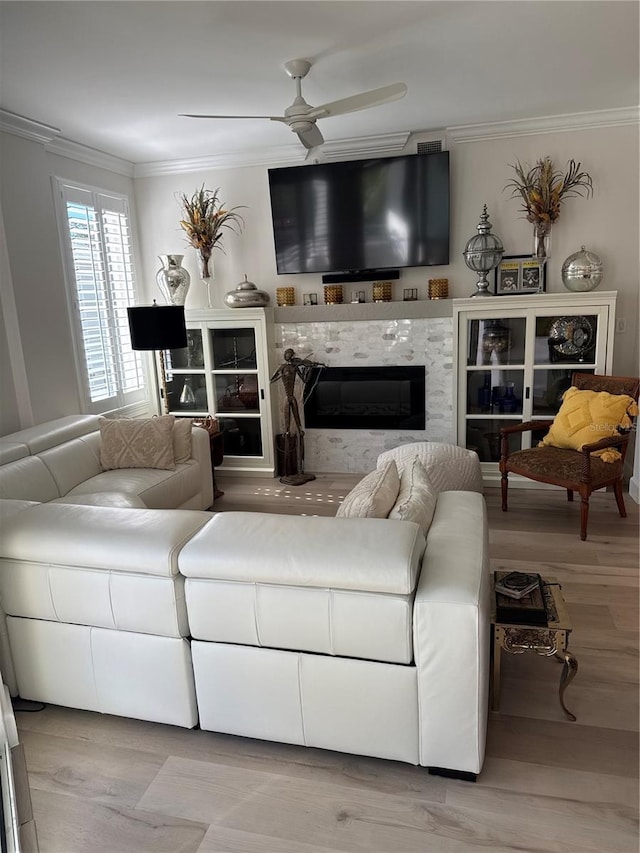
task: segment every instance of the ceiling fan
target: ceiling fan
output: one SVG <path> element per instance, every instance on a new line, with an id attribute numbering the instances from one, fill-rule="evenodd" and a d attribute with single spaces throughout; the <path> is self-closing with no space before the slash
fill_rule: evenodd
<path id="1" fill-rule="evenodd" d="M 296 96 L 292 104 L 284 110 L 284 116 L 241 116 L 181 114 L 187 117 L 211 119 L 268 119 L 286 124 L 299 138 L 305 148 L 311 149 L 323 144 L 324 139 L 320 130 L 316 124 L 317 119 L 350 113 L 400 99 L 405 96 L 408 87 L 403 83 L 397 83 L 382 87 L 315 107 L 308 104 L 301 95 L 301 81 L 308 73 L 312 64 L 304 58 L 285 62 L 284 70 L 296 83 Z"/>

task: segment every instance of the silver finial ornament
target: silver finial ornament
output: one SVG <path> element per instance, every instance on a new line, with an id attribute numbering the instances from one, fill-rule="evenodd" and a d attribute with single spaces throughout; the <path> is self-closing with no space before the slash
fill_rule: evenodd
<path id="1" fill-rule="evenodd" d="M 463 254 L 466 265 L 475 272 L 479 273 L 479 278 L 476 284 L 477 291 L 471 295 L 475 297 L 491 296 L 487 275 L 490 271 L 498 266 L 504 253 L 504 248 L 500 239 L 495 235 L 491 233 L 492 225 L 489 219 L 485 203 L 477 228 L 477 234 L 470 238 L 465 247 Z"/>

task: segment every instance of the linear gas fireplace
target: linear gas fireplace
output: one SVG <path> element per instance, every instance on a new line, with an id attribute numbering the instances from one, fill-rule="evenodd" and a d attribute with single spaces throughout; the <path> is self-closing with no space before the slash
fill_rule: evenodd
<path id="1" fill-rule="evenodd" d="M 328 367 L 317 369 L 306 388 L 313 388 L 304 406 L 305 428 L 356 429 L 392 429 L 425 430 L 425 366 L 368 367 Z"/>

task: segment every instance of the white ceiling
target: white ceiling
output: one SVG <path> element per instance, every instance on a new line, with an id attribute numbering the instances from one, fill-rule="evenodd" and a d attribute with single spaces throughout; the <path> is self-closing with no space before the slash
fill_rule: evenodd
<path id="1" fill-rule="evenodd" d="M 407 82 L 409 94 L 399 101 L 346 116 L 320 120 L 319 125 L 327 141 L 402 131 L 427 132 L 453 126 L 637 106 L 639 99 L 638 3 L 633 0 L 482 0 L 437 2 L 301 0 L 245 0 L 189 2 L 4 2 L 0 3 L 1 108 L 60 129 L 61 136 L 136 163 L 204 157 L 289 145 L 297 139 L 285 125 L 267 121 L 203 121 L 177 117 L 179 112 L 280 115 L 295 97 L 294 85 L 281 68 L 285 60 L 309 58 L 314 64 L 302 87 L 305 98 L 312 106 L 398 81 Z"/>

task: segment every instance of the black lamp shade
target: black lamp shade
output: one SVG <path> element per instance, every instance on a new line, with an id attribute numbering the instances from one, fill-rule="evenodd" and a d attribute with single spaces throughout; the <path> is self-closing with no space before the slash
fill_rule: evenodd
<path id="1" fill-rule="evenodd" d="M 152 306 L 127 307 L 132 349 L 146 351 L 184 348 L 188 345 L 185 323 L 184 306 Z"/>

